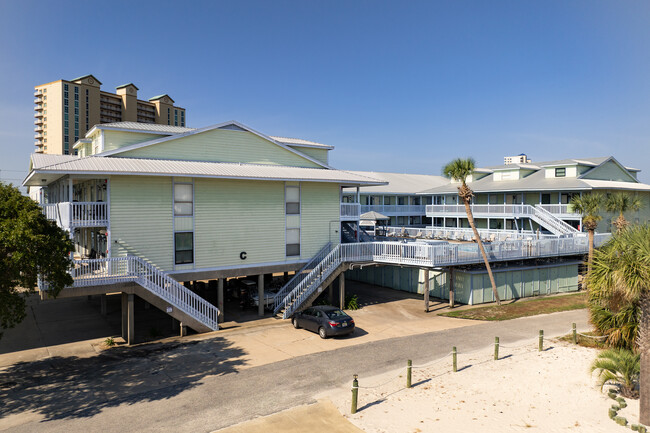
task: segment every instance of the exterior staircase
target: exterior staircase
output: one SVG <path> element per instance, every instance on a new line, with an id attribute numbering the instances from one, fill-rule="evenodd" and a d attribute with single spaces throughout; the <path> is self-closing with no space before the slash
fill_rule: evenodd
<path id="1" fill-rule="evenodd" d="M 206 332 L 218 329 L 218 308 L 193 292 L 150 263 L 139 257 L 130 255 L 125 257 L 88 260 L 76 260 L 71 271 L 74 282 L 72 286 L 63 290 L 60 295 L 76 296 L 76 292 L 87 294 L 98 294 L 117 291 L 137 294 L 137 295 L 188 326 L 198 332 Z M 39 281 L 39 290 L 45 292 L 49 289 L 45 283 Z"/>
<path id="2" fill-rule="evenodd" d="M 569 235 L 579 233 L 579 231 L 570 225 L 558 218 L 548 211 L 539 205 L 535 205 L 532 209 L 530 216 L 531 219 L 540 225 L 544 227 L 556 235 Z"/>

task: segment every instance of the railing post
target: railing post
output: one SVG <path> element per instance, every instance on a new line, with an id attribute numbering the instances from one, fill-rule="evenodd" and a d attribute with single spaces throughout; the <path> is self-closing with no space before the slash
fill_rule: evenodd
<path id="1" fill-rule="evenodd" d="M 457 348 L 454 346 L 452 349 L 452 366 L 453 372 L 457 372 Z"/>
<path id="2" fill-rule="evenodd" d="M 407 360 L 407 371 L 406 384 L 406 388 L 411 388 L 412 382 L 412 360 L 408 359 L 410 360 Z"/>
<path id="3" fill-rule="evenodd" d="M 355 374 L 353 376 L 352 393 L 351 410 L 351 414 L 355 414 L 357 411 L 358 389 L 358 376 L 359 375 Z"/>

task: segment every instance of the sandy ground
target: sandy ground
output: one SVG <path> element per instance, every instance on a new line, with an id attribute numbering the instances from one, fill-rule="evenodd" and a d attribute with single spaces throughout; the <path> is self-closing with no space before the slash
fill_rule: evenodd
<path id="1" fill-rule="evenodd" d="M 342 414 L 355 425 L 368 433 L 427 432 L 578 432 L 622 432 L 630 430 L 616 424 L 608 418 L 608 409 L 613 402 L 596 384 L 596 377 L 590 375 L 589 368 L 598 351 L 551 340 L 548 350 L 538 353 L 535 340 L 513 347 L 501 346 L 499 361 L 493 361 L 493 348 L 469 354 L 458 353 L 458 373 L 451 371 L 451 356 L 413 371 L 412 389 L 405 389 L 405 370 L 397 371 L 373 377 L 359 377 L 359 412 L 350 416 L 350 389 L 341 389 L 324 396 L 332 399 Z M 632 423 L 638 422 L 639 400 L 628 400 L 628 407 L 618 413 Z"/>

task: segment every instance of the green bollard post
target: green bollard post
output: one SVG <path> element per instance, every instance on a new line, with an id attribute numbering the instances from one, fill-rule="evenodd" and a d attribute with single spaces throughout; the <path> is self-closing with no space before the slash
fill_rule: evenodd
<path id="1" fill-rule="evenodd" d="M 357 411 L 358 388 L 358 375 L 354 373 L 353 378 L 354 376 L 352 387 L 352 397 L 351 410 L 351 414 L 355 414 Z"/>
<path id="2" fill-rule="evenodd" d="M 543 351 L 543 346 L 544 332 L 545 331 L 541 330 L 539 332 L 539 344 L 538 351 Z"/>
<path id="3" fill-rule="evenodd" d="M 495 337 L 494 356 L 494 360 L 498 360 L 499 358 L 499 337 Z"/>
<path id="4" fill-rule="evenodd" d="M 457 372 L 457 350 L 455 346 L 452 349 L 452 358 L 453 368 L 453 372 Z"/>
<path id="5" fill-rule="evenodd" d="M 407 388 L 411 388 L 412 380 L 412 360 L 407 360 L 407 377 L 406 386 Z"/>
<path id="6" fill-rule="evenodd" d="M 577 344 L 577 336 L 576 323 L 573 323 L 572 326 L 572 336 L 573 344 Z"/>

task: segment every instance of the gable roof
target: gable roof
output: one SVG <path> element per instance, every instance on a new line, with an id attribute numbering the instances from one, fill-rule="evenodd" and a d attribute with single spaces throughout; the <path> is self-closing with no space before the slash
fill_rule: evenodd
<path id="1" fill-rule="evenodd" d="M 91 74 L 87 74 L 73 79 L 69 81 L 73 82 L 82 80 L 86 78 L 92 78 L 100 85 L 102 84 L 96 77 Z"/>
<path id="2" fill-rule="evenodd" d="M 82 158 L 66 155 L 33 154 L 32 158 L 33 166 L 23 185 L 28 186 L 46 185 L 67 174 L 158 176 L 180 176 L 214 178 L 285 181 L 322 182 L 340 183 L 346 185 L 382 185 L 381 180 L 341 170 L 270 165 L 195 161 L 165 160 L 115 157 L 107 158 L 92 156 Z"/>
<path id="3" fill-rule="evenodd" d="M 546 178 L 545 170 L 540 169 L 525 177 L 515 180 L 507 180 L 495 181 L 492 176 L 487 176 L 466 183 L 476 193 L 502 192 L 533 191 L 553 190 L 557 191 L 576 190 L 609 189 L 650 190 L 650 186 L 641 183 L 630 174 L 631 182 L 627 182 L 591 179 L 584 178 L 584 176 L 606 163 L 613 161 L 623 169 L 628 170 L 613 157 L 569 159 L 537 163 L 541 167 L 549 167 L 565 165 L 582 165 L 593 167 L 578 177 Z M 419 194 L 439 194 L 456 193 L 458 184 L 449 182 L 442 186 L 421 191 Z"/>
<path id="4" fill-rule="evenodd" d="M 125 88 L 123 87 L 133 86 L 136 90 L 140 90 L 139 89 L 135 84 L 131 83 L 125 83 L 127 84 L 123 84 L 116 87 L 116 89 Z"/>
<path id="5" fill-rule="evenodd" d="M 612 156 L 610 156 L 598 165 L 587 171 L 578 177 L 580 179 L 588 179 L 591 174 L 596 170 L 608 163 L 614 163 L 621 171 L 625 175 L 631 180 L 635 183 L 638 183 L 638 180 L 634 176 L 629 173 L 627 168 L 620 163 Z M 597 180 L 606 180 L 604 179 L 594 179 Z"/>
<path id="6" fill-rule="evenodd" d="M 193 128 L 182 127 L 176 126 L 148 123 L 132 122 L 128 122 L 119 122 L 100 124 L 95 125 L 86 133 L 86 137 L 93 135 L 94 131 L 104 129 L 109 130 L 144 133 L 149 133 L 159 135 L 174 135 L 196 130 Z"/>
<path id="7" fill-rule="evenodd" d="M 327 168 L 331 168 L 330 166 L 295 149 L 287 145 L 238 122 L 233 120 L 202 128 L 194 129 L 186 128 L 187 131 L 169 136 L 132 144 L 116 149 L 100 153 L 97 156 L 103 157 L 116 155 L 133 150 L 189 136 L 218 129 L 223 129 L 234 126 L 243 130 L 249 132 L 282 148 L 322 167 Z"/>
<path id="8" fill-rule="evenodd" d="M 175 101 L 167 94 L 160 94 L 162 95 L 157 95 L 151 98 L 149 98 L 149 101 L 153 101 L 164 98 L 165 97 L 169 98 L 173 104 Z"/>
<path id="9" fill-rule="evenodd" d="M 334 146 L 324 144 L 302 139 L 274 136 L 268 136 L 277 141 L 285 144 L 298 146 L 301 147 L 309 147 L 329 149 L 329 150 L 334 149 Z"/>

